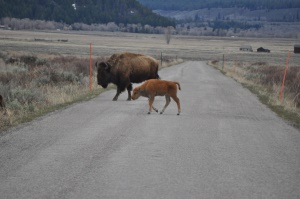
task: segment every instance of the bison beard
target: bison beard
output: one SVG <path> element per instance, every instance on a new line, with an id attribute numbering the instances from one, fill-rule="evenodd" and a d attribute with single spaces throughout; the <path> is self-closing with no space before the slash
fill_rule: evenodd
<path id="1" fill-rule="evenodd" d="M 107 88 L 108 84 L 111 83 L 115 84 L 117 87 L 117 92 L 113 99 L 115 102 L 120 94 L 121 93 L 127 89 L 128 93 L 128 97 L 127 100 L 131 100 L 132 83 L 140 83 L 146 80 L 151 79 L 159 79 L 158 72 L 158 62 L 154 58 L 140 54 L 129 53 L 125 52 L 120 54 L 114 54 L 105 62 L 96 63 L 97 69 L 97 81 L 99 86 L 100 84 L 103 88 Z"/>

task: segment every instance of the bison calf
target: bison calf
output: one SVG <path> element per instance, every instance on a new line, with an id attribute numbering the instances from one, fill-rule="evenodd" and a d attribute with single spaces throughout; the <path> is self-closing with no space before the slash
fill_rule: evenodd
<path id="1" fill-rule="evenodd" d="M 151 80 L 148 80 L 140 86 L 136 87 L 133 91 L 132 98 L 133 100 L 137 99 L 141 96 L 149 98 L 149 110 L 148 114 L 150 114 L 152 109 L 153 109 L 157 112 L 159 111 L 152 106 L 154 101 L 155 96 L 165 96 L 166 100 L 166 103 L 164 107 L 160 113 L 161 115 L 165 110 L 166 108 L 169 104 L 171 100 L 170 98 L 172 98 L 177 104 L 178 110 L 178 114 L 176 115 L 179 115 L 181 111 L 180 108 L 180 101 L 178 97 L 177 96 L 177 88 L 176 83 L 178 86 L 179 90 L 181 90 L 180 85 L 178 82 L 174 82 L 163 80 L 153 79 L 149 79 Z"/>

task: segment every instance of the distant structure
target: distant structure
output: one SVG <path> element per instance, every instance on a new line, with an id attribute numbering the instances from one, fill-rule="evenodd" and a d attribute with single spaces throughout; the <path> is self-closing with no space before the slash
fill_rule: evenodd
<path id="1" fill-rule="evenodd" d="M 257 49 L 257 52 L 265 52 L 270 53 L 270 50 L 268 49 L 266 49 L 262 47 L 261 47 Z"/>
<path id="2" fill-rule="evenodd" d="M 295 53 L 299 54 L 300 52 L 300 44 L 295 44 L 294 47 L 294 53 Z"/>
<path id="3" fill-rule="evenodd" d="M 240 47 L 240 51 L 244 51 L 253 52 L 252 46 L 250 45 L 241 45 Z"/>

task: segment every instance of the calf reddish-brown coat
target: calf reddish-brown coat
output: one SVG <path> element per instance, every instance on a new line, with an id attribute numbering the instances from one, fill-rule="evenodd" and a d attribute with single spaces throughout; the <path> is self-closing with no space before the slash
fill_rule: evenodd
<path id="1" fill-rule="evenodd" d="M 178 114 L 176 115 L 179 115 L 181 111 L 180 106 L 180 101 L 178 97 L 177 96 L 177 84 L 180 91 L 181 90 L 179 82 L 175 82 L 163 80 L 151 79 L 152 80 L 148 80 L 140 86 L 136 87 L 133 91 L 132 97 L 133 101 L 141 96 L 149 98 L 149 110 L 148 114 L 150 114 L 152 109 L 154 109 L 157 113 L 158 111 L 157 109 L 153 107 L 153 103 L 155 96 L 165 96 L 166 100 L 166 103 L 164 107 L 161 112 L 161 115 L 165 110 L 166 108 L 169 104 L 171 100 L 170 98 L 172 98 L 177 104 L 178 110 Z"/>
<path id="2" fill-rule="evenodd" d="M 125 52 L 126 53 L 114 54 L 105 62 L 96 63 L 97 69 L 97 78 L 98 84 L 105 88 L 106 88 L 109 83 L 114 83 L 117 87 L 117 92 L 113 100 L 117 100 L 120 93 L 124 91 L 127 87 L 128 93 L 128 100 L 131 100 L 132 83 L 140 83 L 146 80 L 151 79 L 159 79 L 158 72 L 158 62 L 154 58 L 140 54 L 137 54 Z"/>

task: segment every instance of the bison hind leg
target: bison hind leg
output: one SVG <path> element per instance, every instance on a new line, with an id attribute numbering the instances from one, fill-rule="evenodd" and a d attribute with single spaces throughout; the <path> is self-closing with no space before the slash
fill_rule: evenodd
<path id="1" fill-rule="evenodd" d="M 130 101 L 131 99 L 131 92 L 133 89 L 131 82 L 127 87 L 128 95 L 127 101 Z"/>

